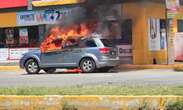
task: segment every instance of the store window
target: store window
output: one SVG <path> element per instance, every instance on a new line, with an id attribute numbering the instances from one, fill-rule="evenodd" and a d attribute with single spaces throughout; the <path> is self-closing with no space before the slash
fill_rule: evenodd
<path id="1" fill-rule="evenodd" d="M 93 40 L 88 40 L 90 41 L 86 41 L 86 46 L 89 47 L 97 47 L 97 46 Z"/>
<path id="2" fill-rule="evenodd" d="M 15 47 L 17 44 L 18 43 L 17 39 L 16 35 L 17 37 L 17 30 L 16 30 L 13 28 L 5 28 L 4 30 L 3 28 L 5 40 L 5 46 L 8 47 Z"/>
<path id="3" fill-rule="evenodd" d="M 178 32 L 183 32 L 183 20 L 178 20 L 177 23 Z"/>
<path id="4" fill-rule="evenodd" d="M 131 19 L 127 19 L 123 21 L 121 25 L 122 35 L 121 43 L 124 44 L 132 44 L 132 20 Z"/>
<path id="5" fill-rule="evenodd" d="M 5 46 L 5 40 L 3 36 L 3 31 L 4 30 L 0 29 L 0 48 L 4 48 Z"/>
<path id="6" fill-rule="evenodd" d="M 39 45 L 39 38 L 40 36 L 39 35 L 38 26 L 31 26 L 33 27 L 28 27 L 29 41 L 29 47 L 38 47 Z"/>
<path id="7" fill-rule="evenodd" d="M 40 29 L 42 29 L 41 32 L 45 32 L 43 30 L 43 28 L 39 28 L 39 26 L 31 26 L 27 27 L 20 27 L 10 28 L 6 28 L 0 29 L 0 48 L 26 48 L 39 47 L 40 42 L 43 35 L 44 34 L 40 33 Z"/>

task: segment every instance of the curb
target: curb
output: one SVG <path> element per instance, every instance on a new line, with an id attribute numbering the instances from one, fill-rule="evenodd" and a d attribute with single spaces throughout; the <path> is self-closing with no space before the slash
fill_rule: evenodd
<path id="1" fill-rule="evenodd" d="M 123 66 L 123 64 L 118 67 L 121 69 L 173 69 L 176 65 L 180 65 L 183 66 L 183 64 L 179 64 L 169 65 L 136 65 L 128 64 L 124 64 Z"/>
<path id="2" fill-rule="evenodd" d="M 149 110 L 153 109 L 156 110 L 165 110 L 165 109 L 168 103 L 169 104 L 178 100 L 183 100 L 183 96 L 0 96 L 0 109 L 3 110 L 133 110 L 140 110 L 141 107 L 147 106 Z"/>
<path id="3" fill-rule="evenodd" d="M 23 70 L 18 67 L 20 66 L 0 66 L 0 71 L 20 71 Z"/>

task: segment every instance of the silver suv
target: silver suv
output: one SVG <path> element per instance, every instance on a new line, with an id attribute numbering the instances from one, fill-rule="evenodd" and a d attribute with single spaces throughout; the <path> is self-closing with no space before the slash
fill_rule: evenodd
<path id="1" fill-rule="evenodd" d="M 45 72 L 49 73 L 53 73 L 58 68 L 80 68 L 82 72 L 87 73 L 94 72 L 97 70 L 103 71 L 104 72 L 118 65 L 119 61 L 119 58 L 117 54 L 117 49 L 110 40 L 106 39 L 102 39 L 97 37 L 93 37 L 91 38 L 86 38 L 81 40 L 75 44 L 69 46 L 65 46 L 65 47 L 57 51 L 51 52 L 41 53 L 39 49 L 37 51 L 31 52 L 24 54 L 22 58 L 20 60 L 20 66 L 21 68 L 25 68 L 28 74 L 34 74 L 38 73 L 42 68 Z"/>

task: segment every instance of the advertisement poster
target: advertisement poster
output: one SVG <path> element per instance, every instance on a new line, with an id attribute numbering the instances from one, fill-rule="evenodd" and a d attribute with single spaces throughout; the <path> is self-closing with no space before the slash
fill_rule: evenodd
<path id="1" fill-rule="evenodd" d="M 19 43 L 22 44 L 28 44 L 28 32 L 27 28 L 22 28 L 20 29 L 19 30 Z"/>
<path id="2" fill-rule="evenodd" d="M 157 51 L 161 50 L 160 43 L 160 21 L 161 20 L 157 19 L 150 18 L 148 21 L 148 31 L 149 29 L 148 34 L 149 34 L 148 37 L 149 50 L 152 51 Z"/>
<path id="3" fill-rule="evenodd" d="M 166 15 L 167 13 L 167 18 L 173 18 L 178 15 L 178 11 L 177 11 L 180 6 L 180 4 L 179 0 L 166 0 L 166 7 L 167 11 Z"/>
<path id="4" fill-rule="evenodd" d="M 179 8 L 180 7 L 180 3 L 179 0 L 166 0 L 166 8 L 169 10 L 176 11 L 178 7 Z"/>
<path id="5" fill-rule="evenodd" d="M 166 50 L 167 49 L 166 36 L 166 29 L 161 29 L 160 38 L 160 47 L 163 51 L 164 48 Z"/>
<path id="6" fill-rule="evenodd" d="M 15 43 L 14 34 L 14 30 L 10 28 L 9 29 L 5 29 L 6 40 L 6 44 L 9 45 L 14 44 Z"/>
<path id="7" fill-rule="evenodd" d="M 175 45 L 174 45 L 175 51 L 174 49 L 175 53 L 174 51 L 175 59 L 175 61 L 183 61 L 183 33 L 176 33 L 176 38 L 175 36 L 174 44 L 177 44 Z"/>

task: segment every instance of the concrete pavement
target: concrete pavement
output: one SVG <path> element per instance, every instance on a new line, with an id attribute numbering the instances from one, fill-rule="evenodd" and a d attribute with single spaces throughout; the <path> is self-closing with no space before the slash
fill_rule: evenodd
<path id="1" fill-rule="evenodd" d="M 0 74 L 0 87 L 19 87 L 23 86 L 34 87 L 55 87 L 74 86 L 78 86 L 103 85 L 159 85 L 163 85 L 167 86 L 171 85 L 176 86 L 183 85 L 183 72 L 176 72 L 171 69 L 147 69 L 143 70 L 134 70 L 110 73 L 95 73 L 81 74 L 76 73 L 76 74 L 72 73 L 72 74 L 60 72 L 59 69 L 56 73 L 52 74 L 46 74 L 42 71 L 41 74 L 33 75 L 27 75 L 25 71 L 16 71 L 18 72 L 12 71 L 1 71 Z"/>

